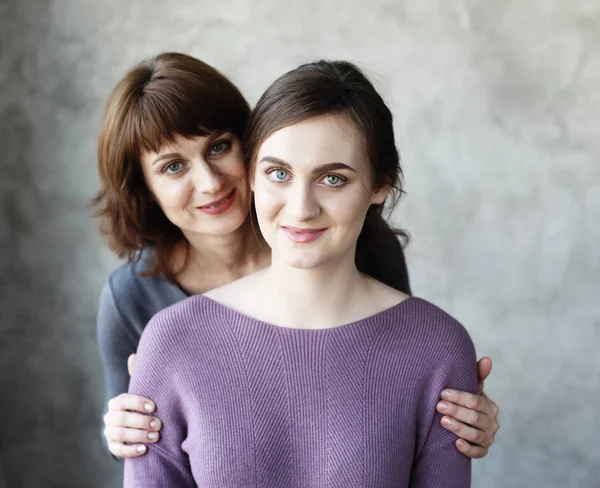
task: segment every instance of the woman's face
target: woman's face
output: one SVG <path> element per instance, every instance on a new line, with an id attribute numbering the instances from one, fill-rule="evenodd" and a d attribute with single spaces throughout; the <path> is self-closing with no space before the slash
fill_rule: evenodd
<path id="1" fill-rule="evenodd" d="M 187 139 L 178 135 L 173 143 L 164 145 L 156 152 L 142 152 L 141 161 L 145 181 L 152 195 L 168 219 L 189 237 L 195 235 L 226 235 L 238 229 L 249 215 L 249 191 L 246 172 L 239 140 L 232 133 L 221 133 Z"/>
<path id="2" fill-rule="evenodd" d="M 279 259 L 291 266 L 299 268 L 311 268 L 346 258 L 354 261 L 356 243 L 370 205 L 383 203 L 387 195 L 387 189 L 374 190 L 372 182 L 371 167 L 363 147 L 361 134 L 353 123 L 343 116 L 325 116 L 308 120 L 279 130 L 266 139 L 259 149 L 252 181 L 257 214 L 261 231 L 273 251 L 273 259 Z"/>

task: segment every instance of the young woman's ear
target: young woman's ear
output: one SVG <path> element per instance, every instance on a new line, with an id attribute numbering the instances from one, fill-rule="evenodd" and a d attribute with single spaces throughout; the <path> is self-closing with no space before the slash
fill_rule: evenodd
<path id="1" fill-rule="evenodd" d="M 373 191 L 371 200 L 371 204 L 383 204 L 385 201 L 388 195 L 390 190 L 390 186 L 389 185 L 385 185 Z"/>

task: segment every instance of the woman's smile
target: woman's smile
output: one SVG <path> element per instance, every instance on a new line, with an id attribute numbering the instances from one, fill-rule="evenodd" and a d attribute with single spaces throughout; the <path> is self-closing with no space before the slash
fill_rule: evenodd
<path id="1" fill-rule="evenodd" d="M 282 231 L 286 234 L 287 237 L 295 243 L 309 243 L 314 241 L 320 238 L 328 229 L 326 228 L 299 228 L 291 226 L 281 226 Z"/>
<path id="2" fill-rule="evenodd" d="M 220 214 L 224 212 L 230 208 L 234 201 L 235 197 L 235 188 L 224 197 L 218 200 L 196 208 L 201 211 L 210 215 L 215 215 Z"/>

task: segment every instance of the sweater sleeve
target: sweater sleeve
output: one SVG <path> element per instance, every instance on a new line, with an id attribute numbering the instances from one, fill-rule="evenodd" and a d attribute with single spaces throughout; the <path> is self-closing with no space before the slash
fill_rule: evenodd
<path id="1" fill-rule="evenodd" d="M 426 389 L 422 418 L 425 422 L 426 429 L 421 447 L 417 452 L 412 470 L 410 488 L 469 488 L 471 484 L 471 459 L 461 453 L 455 446 L 457 436 L 443 427 L 440 422 L 442 417 L 436 410 L 436 405 L 444 388 L 451 388 L 477 393 L 477 368 L 475 348 L 466 330 L 457 322 L 452 319 L 449 332 L 440 342 L 436 355 L 439 359 L 433 363 L 435 368 Z"/>
<path id="2" fill-rule="evenodd" d="M 138 348 L 136 364 L 129 386 L 130 393 L 147 397 L 153 400 L 157 406 L 155 414 L 163 421 L 160 440 L 155 444 L 148 445 L 148 452 L 142 456 L 125 460 L 124 488 L 147 488 L 170 487 L 185 488 L 197 486 L 193 477 L 188 456 L 181 446 L 187 436 L 187 420 L 184 406 L 185 384 L 184 345 L 176 339 L 172 329 L 177 328 L 167 309 L 154 316 L 148 324 L 143 333 Z"/>

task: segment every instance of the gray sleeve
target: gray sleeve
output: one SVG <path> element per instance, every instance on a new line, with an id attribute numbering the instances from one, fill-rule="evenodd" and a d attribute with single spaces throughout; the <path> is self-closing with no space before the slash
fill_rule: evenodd
<path id="1" fill-rule="evenodd" d="M 120 394 L 128 392 L 129 380 L 129 374 L 127 368 L 127 360 L 130 355 L 136 352 L 139 341 L 131 326 L 123 317 L 117 308 L 109 282 L 107 282 L 101 293 L 97 318 L 97 339 L 106 379 L 106 398 L 103 411 L 106 412 L 108 400 Z M 107 440 L 102 436 L 105 446 Z"/>
<path id="2" fill-rule="evenodd" d="M 101 293 L 97 319 L 97 338 L 105 373 L 107 390 L 107 401 L 120 394 L 128 392 L 129 382 L 129 374 L 127 368 L 127 358 L 136 352 L 139 340 L 133 332 L 132 328 L 122 316 L 115 303 L 113 294 L 109 283 L 107 283 Z"/>

